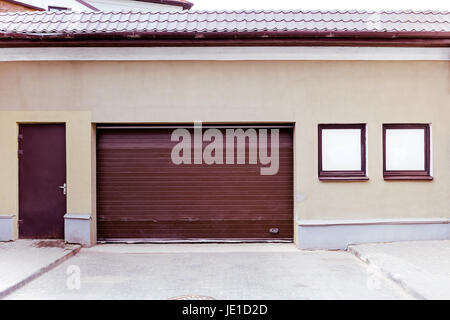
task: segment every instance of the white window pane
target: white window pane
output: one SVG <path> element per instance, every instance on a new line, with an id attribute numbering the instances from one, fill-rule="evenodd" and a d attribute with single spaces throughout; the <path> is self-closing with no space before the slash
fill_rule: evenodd
<path id="1" fill-rule="evenodd" d="M 425 133 L 423 129 L 386 129 L 386 170 L 425 170 L 424 141 L 424 135 Z"/>
<path id="2" fill-rule="evenodd" d="M 322 170 L 327 171 L 357 170 L 361 170 L 361 129 L 322 129 Z"/>

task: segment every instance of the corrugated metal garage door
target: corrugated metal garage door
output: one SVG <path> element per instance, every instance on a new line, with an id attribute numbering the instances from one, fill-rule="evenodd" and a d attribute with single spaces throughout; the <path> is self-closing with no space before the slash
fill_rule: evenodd
<path id="1" fill-rule="evenodd" d="M 170 140 L 174 128 L 110 127 L 97 127 L 97 200 L 98 240 L 127 239 L 170 240 L 204 239 L 221 240 L 293 240 L 293 128 L 279 128 L 279 172 L 274 175 L 260 175 L 261 164 L 245 164 L 174 164 L 171 160 L 172 148 L 179 142 Z M 220 128 L 221 132 L 225 133 L 225 128 Z M 248 144 L 246 154 L 248 158 Z"/>

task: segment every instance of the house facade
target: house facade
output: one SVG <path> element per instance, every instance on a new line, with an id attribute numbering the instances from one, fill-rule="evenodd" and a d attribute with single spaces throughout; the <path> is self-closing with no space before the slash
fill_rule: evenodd
<path id="1" fill-rule="evenodd" d="M 299 248 L 343 249 L 353 243 L 450 238 L 450 63 L 450 12 L 418 12 L 298 11 L 272 11 L 153 13 L 28 13 L 0 14 L 0 240 L 8 241 L 20 238 L 64 238 L 68 242 L 92 246 L 98 241 L 217 242 L 294 241 Z"/>

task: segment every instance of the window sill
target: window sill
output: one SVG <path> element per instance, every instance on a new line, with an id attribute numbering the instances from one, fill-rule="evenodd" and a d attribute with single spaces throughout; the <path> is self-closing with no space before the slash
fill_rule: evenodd
<path id="1" fill-rule="evenodd" d="M 405 175 L 403 176 L 384 176 L 384 180 L 392 181 L 393 180 L 402 180 L 415 181 L 413 180 L 420 181 L 429 181 L 433 180 L 433 177 L 431 176 L 419 176 L 409 175 Z"/>
<path id="2" fill-rule="evenodd" d="M 368 181 L 369 179 L 369 177 L 365 176 L 349 176 L 341 177 L 331 176 L 329 177 L 319 177 L 319 180 L 322 181 L 362 181 Z"/>

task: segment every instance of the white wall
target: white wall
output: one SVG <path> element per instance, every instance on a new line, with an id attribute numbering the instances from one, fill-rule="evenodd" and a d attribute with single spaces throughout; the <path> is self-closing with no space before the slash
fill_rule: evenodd
<path id="1" fill-rule="evenodd" d="M 103 11 L 109 11 L 132 10 L 141 10 L 143 9 L 153 11 L 181 11 L 183 7 L 164 5 L 160 4 L 143 2 L 130 0 L 93 0 L 88 2 L 95 7 Z"/>
<path id="2" fill-rule="evenodd" d="M 63 7 L 71 8 L 74 11 L 93 11 L 84 5 L 74 0 L 21 0 L 21 2 L 25 3 L 42 8 L 47 10 L 48 6 Z"/>

